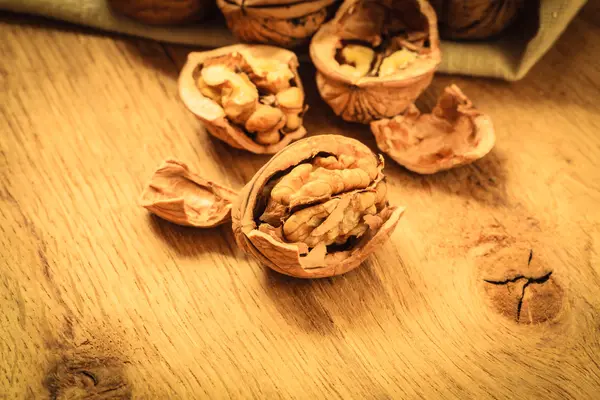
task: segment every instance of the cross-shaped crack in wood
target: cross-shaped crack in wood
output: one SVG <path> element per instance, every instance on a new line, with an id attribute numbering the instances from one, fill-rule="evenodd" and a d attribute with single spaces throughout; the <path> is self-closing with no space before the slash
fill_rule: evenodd
<path id="1" fill-rule="evenodd" d="M 500 280 L 484 279 L 486 293 L 490 298 L 495 310 L 519 323 L 530 324 L 541 323 L 553 319 L 560 311 L 562 295 L 562 290 L 552 277 L 552 270 L 543 274 L 516 274 L 508 279 Z M 533 258 L 533 250 L 530 250 L 527 264 L 529 268 Z"/>

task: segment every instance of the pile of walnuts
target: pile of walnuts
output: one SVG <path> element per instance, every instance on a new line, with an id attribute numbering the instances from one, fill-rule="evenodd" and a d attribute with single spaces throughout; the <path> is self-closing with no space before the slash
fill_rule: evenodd
<path id="1" fill-rule="evenodd" d="M 307 278 L 337 275 L 353 269 L 390 236 L 404 210 L 388 203 L 383 158 L 358 141 L 335 135 L 317 136 L 302 139 L 307 133 L 302 123 L 308 108 L 295 52 L 277 46 L 292 47 L 310 42 L 309 53 L 316 70 L 316 85 L 323 100 L 344 120 L 368 125 L 380 150 L 406 168 L 417 173 L 428 174 L 470 163 L 486 155 L 495 145 L 494 128 L 489 117 L 477 109 L 459 88 L 453 85 L 445 89 L 431 113 L 422 113 L 413 103 L 430 84 L 442 57 L 436 11 L 426 0 L 312 0 L 308 1 L 286 0 L 218 0 L 217 4 L 223 13 L 232 32 L 246 43 L 190 54 L 179 76 L 179 92 L 185 106 L 200 119 L 209 133 L 233 147 L 256 153 L 275 154 L 239 193 L 195 175 L 183 162 L 168 160 L 156 172 L 142 196 L 142 205 L 152 212 L 175 223 L 206 228 L 230 221 L 239 247 L 263 264 L 288 275 Z M 189 11 L 190 15 L 177 14 L 177 20 L 194 20 L 200 0 L 165 0 L 169 7 L 159 8 L 159 0 L 144 9 L 146 17 L 168 9 Z M 454 10 L 459 2 L 449 1 L 441 8 Z M 464 35 L 464 29 L 447 35 Z"/>

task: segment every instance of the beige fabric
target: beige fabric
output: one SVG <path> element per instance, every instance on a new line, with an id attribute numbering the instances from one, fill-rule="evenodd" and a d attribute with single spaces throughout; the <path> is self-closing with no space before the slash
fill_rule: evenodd
<path id="1" fill-rule="evenodd" d="M 587 0 L 540 0 L 539 29 L 536 35 L 528 42 L 523 41 L 519 42 L 504 40 L 492 42 L 470 43 L 445 41 L 442 45 L 443 58 L 440 70 L 449 73 L 457 73 L 469 75 L 498 77 L 508 80 L 520 80 L 542 56 L 547 52 L 579 10 L 585 4 Z"/>
<path id="2" fill-rule="evenodd" d="M 453 42 L 446 41 L 442 42 L 443 60 L 439 70 L 448 73 L 502 78 L 508 80 L 516 80 L 522 78 L 553 44 L 585 2 L 585 0 L 540 0 L 539 31 L 529 43 L 502 41 L 475 43 Z M 226 29 L 223 19 L 217 15 L 209 21 L 201 22 L 194 26 L 165 28 L 143 25 L 115 14 L 108 7 L 105 0 L 0 0 L 0 8 L 17 12 L 35 14 L 106 30 L 129 34 L 167 42 L 188 44 L 209 47 L 219 47 L 237 42 Z"/>

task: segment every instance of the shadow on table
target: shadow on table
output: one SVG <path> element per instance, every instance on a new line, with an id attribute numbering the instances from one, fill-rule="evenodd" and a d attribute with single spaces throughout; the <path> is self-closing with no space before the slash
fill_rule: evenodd
<path id="1" fill-rule="evenodd" d="M 231 224 L 227 223 L 213 228 L 204 229 L 177 225 L 162 219 L 152 214 L 148 214 L 148 218 L 150 226 L 154 234 L 158 237 L 177 253 L 177 255 L 188 258 L 192 258 L 203 254 L 216 252 L 220 254 L 235 257 L 237 250 L 235 247 L 235 242 L 231 228 Z"/>
<path id="2" fill-rule="evenodd" d="M 387 293 L 372 261 L 367 259 L 360 267 L 341 276 L 317 279 L 303 279 L 287 276 L 266 268 L 264 286 L 268 295 L 285 320 L 291 325 L 296 326 L 306 332 L 328 335 L 334 333 L 336 329 L 340 329 L 348 326 L 367 325 L 375 324 L 383 318 L 380 313 L 390 312 L 392 301 Z"/>
<path id="3" fill-rule="evenodd" d="M 494 208 L 504 207 L 509 205 L 507 190 L 507 180 L 508 174 L 506 166 L 506 159 L 498 150 L 494 149 L 483 158 L 471 164 L 430 175 L 420 175 L 405 169 L 386 157 L 387 162 L 385 171 L 389 182 L 403 190 L 412 191 L 421 191 L 428 194 L 434 191 L 455 195 Z"/>
<path id="4" fill-rule="evenodd" d="M 148 66 L 156 70 L 162 74 L 174 80 L 177 80 L 182 65 L 174 58 L 165 45 L 161 43 L 151 40 L 138 38 L 129 37 L 125 38 L 115 38 L 118 47 L 125 57 L 133 62 L 134 67 L 137 65 Z"/>
<path id="5" fill-rule="evenodd" d="M 238 184 L 240 189 L 254 177 L 255 173 L 273 156 L 269 154 L 255 154 L 245 150 L 234 148 L 223 141 L 211 135 L 204 127 L 200 121 L 198 121 L 199 127 L 197 131 L 197 135 L 206 135 L 207 140 L 203 142 L 207 145 L 203 148 L 211 153 L 211 157 L 216 164 L 220 166 L 220 170 L 230 181 Z"/>

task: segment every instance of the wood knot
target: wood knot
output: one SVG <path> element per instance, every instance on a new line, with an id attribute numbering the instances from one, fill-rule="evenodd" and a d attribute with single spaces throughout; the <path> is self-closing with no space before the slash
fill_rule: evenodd
<path id="1" fill-rule="evenodd" d="M 535 249 L 518 246 L 504 248 L 483 258 L 483 278 L 484 292 L 492 308 L 499 313 L 521 324 L 537 324 L 554 320 L 561 310 L 563 301 L 563 290 L 554 277 L 553 272 L 548 266 L 541 254 L 537 254 Z"/>
<path id="2" fill-rule="evenodd" d="M 99 399 L 131 399 L 131 387 L 126 381 L 123 369 L 123 363 L 119 358 L 98 352 L 93 348 L 67 350 L 63 353 L 61 358 L 51 365 L 43 382 L 50 395 L 50 399 L 90 398 Z"/>

